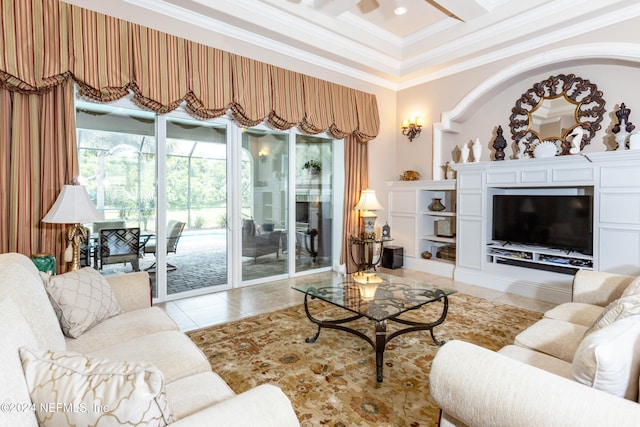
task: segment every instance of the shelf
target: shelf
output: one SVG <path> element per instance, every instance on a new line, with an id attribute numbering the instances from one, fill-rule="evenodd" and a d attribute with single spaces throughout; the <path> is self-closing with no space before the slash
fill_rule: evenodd
<path id="1" fill-rule="evenodd" d="M 427 212 L 422 212 L 423 215 L 433 216 L 442 217 L 455 217 L 456 213 L 455 212 L 441 211 L 425 211 Z"/>
<path id="2" fill-rule="evenodd" d="M 455 244 L 456 240 L 455 237 L 449 238 L 451 237 L 442 237 L 434 235 L 426 235 L 421 238 L 424 240 L 432 241 L 436 242 L 447 243 Z"/>
<path id="3" fill-rule="evenodd" d="M 545 247 L 524 245 L 505 245 L 497 243 L 487 245 L 487 255 L 492 262 L 496 263 L 500 263 L 532 268 L 546 269 L 559 272 L 574 273 L 578 270 L 582 269 L 587 270 L 593 270 L 593 256 L 583 254 L 578 252 L 555 249 Z"/>

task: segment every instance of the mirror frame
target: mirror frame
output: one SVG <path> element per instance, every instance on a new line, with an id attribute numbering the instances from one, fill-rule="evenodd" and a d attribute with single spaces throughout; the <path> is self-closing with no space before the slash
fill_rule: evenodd
<path id="1" fill-rule="evenodd" d="M 596 84 L 572 74 L 559 74 L 537 83 L 517 100 L 510 116 L 510 125 L 512 138 L 519 147 L 523 143 L 529 156 L 533 157 L 533 148 L 539 143 L 549 141 L 554 143 L 559 147 L 561 155 L 568 154 L 572 143 L 566 138 L 575 127 L 581 126 L 584 131 L 580 149 L 589 144 L 591 139 L 595 136 L 596 131 L 600 130 L 605 111 L 605 101 L 602 97 L 602 92 L 598 90 Z M 553 99 L 563 96 L 570 102 L 576 104 L 575 117 L 575 124 L 564 131 L 560 138 L 555 137 L 544 139 L 535 131 L 531 129 L 531 113 L 546 99 Z"/>

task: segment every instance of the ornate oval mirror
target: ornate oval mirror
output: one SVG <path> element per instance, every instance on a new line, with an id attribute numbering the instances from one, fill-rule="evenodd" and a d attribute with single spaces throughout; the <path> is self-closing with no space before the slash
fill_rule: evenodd
<path id="1" fill-rule="evenodd" d="M 517 143 L 519 149 L 525 151 L 530 157 L 536 144 L 549 141 L 557 145 L 561 154 L 568 154 L 572 142 L 567 137 L 578 127 L 582 127 L 582 139 L 580 145 L 580 149 L 589 144 L 596 132 L 601 128 L 600 124 L 603 118 L 605 101 L 602 97 L 602 92 L 597 90 L 597 86 L 589 81 L 571 74 L 566 75 L 560 74 L 537 83 L 518 99 L 510 117 L 510 126 L 513 140 Z"/>

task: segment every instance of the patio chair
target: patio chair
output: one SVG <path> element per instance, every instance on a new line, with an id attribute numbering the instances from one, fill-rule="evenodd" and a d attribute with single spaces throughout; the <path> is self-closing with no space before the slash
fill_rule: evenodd
<path id="1" fill-rule="evenodd" d="M 279 256 L 279 251 L 282 234 L 280 231 L 275 231 L 261 234 L 257 234 L 255 224 L 252 219 L 243 219 L 242 236 L 242 256 L 254 258 L 254 263 L 257 262 L 257 257 L 273 253 L 275 253 L 277 259 Z"/>
<path id="2" fill-rule="evenodd" d="M 83 227 L 88 235 L 87 239 L 81 243 L 80 248 L 80 266 L 83 267 L 90 266 L 94 255 L 93 252 L 95 244 L 93 239 L 91 235 L 91 230 L 87 227 Z"/>
<path id="3" fill-rule="evenodd" d="M 126 224 L 124 220 L 102 220 L 98 221 L 94 221 L 92 225 L 92 231 L 95 235 L 99 235 L 100 230 L 104 229 L 108 229 L 125 228 Z"/>
<path id="4" fill-rule="evenodd" d="M 130 262 L 134 271 L 139 271 L 139 258 L 140 228 L 115 228 L 113 229 L 101 229 L 99 232 L 98 249 L 100 270 L 104 265 Z"/>
<path id="5" fill-rule="evenodd" d="M 176 253 L 178 243 L 186 223 L 174 220 L 170 220 L 167 224 L 166 234 L 167 238 L 167 249 L 166 247 L 167 254 L 172 253 Z M 156 257 L 157 247 L 157 241 L 155 237 L 151 237 L 144 246 L 143 251 L 144 254 L 152 253 Z M 178 268 L 174 265 L 167 263 L 167 271 L 173 271 Z M 146 268 L 147 271 L 156 267 L 156 260 L 152 265 Z"/>

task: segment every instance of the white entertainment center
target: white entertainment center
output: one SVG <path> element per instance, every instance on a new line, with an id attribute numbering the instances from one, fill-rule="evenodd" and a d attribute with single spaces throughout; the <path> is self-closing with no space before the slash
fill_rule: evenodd
<path id="1" fill-rule="evenodd" d="M 389 193 L 390 219 L 394 243 L 405 247 L 405 267 L 452 277 L 459 281 L 558 303 L 571 300 L 571 281 L 578 268 L 634 275 L 640 274 L 640 151 L 621 150 L 537 159 L 510 160 L 459 164 L 454 165 L 457 175 L 457 180 L 397 182 L 390 183 Z M 512 245 L 492 241 L 492 198 L 499 194 L 538 195 L 591 195 L 593 202 L 593 254 L 522 245 Z M 426 199 L 453 194 L 456 200 L 447 211 L 456 219 L 456 261 L 448 263 L 438 259 L 423 260 L 420 253 L 431 244 L 424 237 L 433 225 L 423 220 Z"/>

